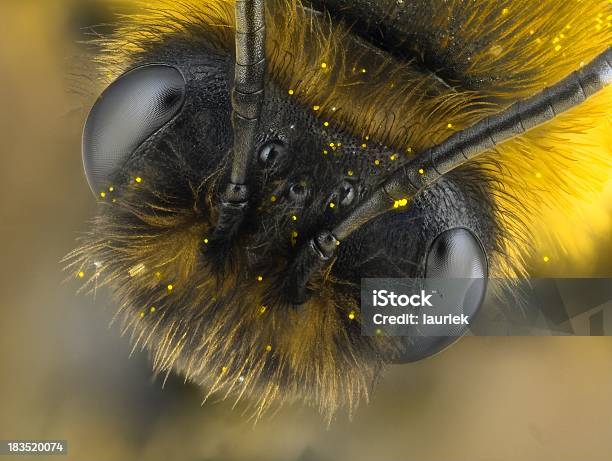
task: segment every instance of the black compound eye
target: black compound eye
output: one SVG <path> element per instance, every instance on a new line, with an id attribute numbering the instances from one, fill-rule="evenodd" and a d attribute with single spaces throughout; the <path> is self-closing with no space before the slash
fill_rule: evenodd
<path id="1" fill-rule="evenodd" d="M 284 162 L 287 157 L 288 150 L 286 146 L 282 142 L 278 141 L 269 142 L 262 146 L 259 152 L 259 160 L 261 164 L 267 168 L 277 168 L 281 166 Z"/>
<path id="2" fill-rule="evenodd" d="M 350 206 L 353 202 L 355 198 L 355 187 L 351 183 L 347 181 L 343 181 L 339 188 L 337 192 L 339 199 L 339 203 L 343 206 Z"/>
<path id="3" fill-rule="evenodd" d="M 295 201 L 305 201 L 309 194 L 309 190 L 308 183 L 304 180 L 300 180 L 290 186 L 289 193 L 290 198 Z"/>
<path id="4" fill-rule="evenodd" d="M 475 317 L 484 299 L 486 292 L 488 272 L 488 264 L 485 252 L 477 236 L 469 230 L 462 228 L 452 228 L 441 233 L 434 239 L 426 257 L 426 279 L 453 279 L 463 281 L 454 290 L 453 299 L 461 300 L 455 306 L 455 311 L 450 313 L 467 315 L 471 320 Z M 458 326 L 454 329 L 457 335 L 449 335 L 450 331 L 447 326 L 439 326 L 440 335 L 436 335 L 432 330 L 425 336 L 416 336 L 408 338 L 407 346 L 398 357 L 393 360 L 398 363 L 414 362 L 430 356 L 442 350 L 454 342 L 465 333 L 466 327 Z"/>
<path id="5" fill-rule="evenodd" d="M 135 150 L 147 139 L 172 119 L 182 107 L 185 97 L 185 81 L 182 75 L 176 68 L 165 65 L 146 65 L 130 71 L 120 77 L 107 88 L 92 108 L 85 125 L 83 137 L 83 161 L 88 182 L 93 192 L 97 195 L 108 187 L 114 174 L 123 167 Z"/>

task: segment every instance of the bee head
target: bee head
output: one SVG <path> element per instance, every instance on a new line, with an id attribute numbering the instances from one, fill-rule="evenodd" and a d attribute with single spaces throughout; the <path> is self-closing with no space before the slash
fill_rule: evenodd
<path id="1" fill-rule="evenodd" d="M 264 25 L 263 4 L 260 0 L 212 1 L 187 3 L 179 14 L 157 12 L 143 25 L 141 16 L 129 28 L 117 30 L 128 37 L 103 42 L 114 55 L 122 56 L 119 75 L 95 103 L 84 129 L 83 156 L 88 181 L 101 206 L 92 229 L 69 259 L 87 287 L 109 286 L 120 308 L 126 331 L 131 331 L 135 346 L 150 349 L 156 372 L 178 371 L 191 380 L 225 396 L 250 397 L 258 416 L 276 401 L 305 400 L 330 417 L 342 405 L 352 408 L 367 395 L 382 365 L 404 348 L 394 337 L 361 335 L 359 300 L 360 277 L 422 277 L 429 249 L 448 257 L 435 259 L 443 267 L 464 233 L 445 233 L 448 229 L 468 226 L 487 238 L 471 248 L 484 268 L 486 253 L 505 248 L 508 241 L 496 228 L 495 186 L 487 169 L 498 165 L 495 146 L 585 100 L 610 82 L 610 50 L 555 85 L 497 113 L 475 92 L 452 88 L 410 63 L 403 63 L 349 35 L 348 30 L 290 0 L 275 0 Z M 467 162 L 489 150 L 489 160 L 481 169 Z"/>

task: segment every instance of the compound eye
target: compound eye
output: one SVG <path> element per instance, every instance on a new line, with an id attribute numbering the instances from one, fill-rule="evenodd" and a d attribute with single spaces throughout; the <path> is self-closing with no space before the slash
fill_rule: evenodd
<path id="1" fill-rule="evenodd" d="M 283 162 L 287 155 L 287 149 L 285 145 L 279 141 L 271 141 L 262 146 L 259 152 L 259 160 L 262 165 L 267 168 L 273 169 L 277 169 Z"/>
<path id="2" fill-rule="evenodd" d="M 289 190 L 289 195 L 291 199 L 297 202 L 301 202 L 305 200 L 308 196 L 309 192 L 308 184 L 305 180 L 301 180 L 293 184 L 292 184 Z"/>
<path id="3" fill-rule="evenodd" d="M 182 75 L 175 67 L 155 64 L 139 67 L 128 72 L 121 76 L 106 89 L 91 109 L 84 128 L 82 151 L 85 171 L 91 190 L 97 195 L 111 185 L 112 178 L 126 163 L 137 148 L 147 139 L 171 120 L 181 110 L 185 97 L 185 81 Z"/>
<path id="4" fill-rule="evenodd" d="M 454 314 L 464 314 L 468 316 L 471 322 L 477 313 L 484 299 L 486 292 L 488 272 L 488 263 L 484 250 L 475 234 L 465 228 L 453 228 L 440 233 L 433 242 L 427 254 L 425 278 L 430 279 L 455 279 L 453 298 L 457 300 L 454 312 L 447 312 Z M 407 345 L 399 357 L 394 360 L 401 363 L 417 361 L 430 356 L 442 350 L 454 342 L 465 333 L 466 327 L 457 326 L 455 330 L 456 335 L 449 335 L 449 327 L 439 326 L 440 334 L 434 334 L 431 329 L 427 336 L 419 336 L 407 337 Z"/>

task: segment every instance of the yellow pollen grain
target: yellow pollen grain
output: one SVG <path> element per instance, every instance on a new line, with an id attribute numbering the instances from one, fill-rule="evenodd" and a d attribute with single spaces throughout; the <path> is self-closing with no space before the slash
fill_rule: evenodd
<path id="1" fill-rule="evenodd" d="M 544 256 L 543 259 L 544 262 L 549 262 L 550 260 L 549 256 Z"/>
<path id="2" fill-rule="evenodd" d="M 313 108 L 314 111 L 318 111 L 320 108 L 320 106 L 318 105 L 314 105 Z"/>
<path id="3" fill-rule="evenodd" d="M 509 9 L 508 8 L 504 8 L 502 11 L 503 16 L 504 15 L 507 15 L 509 13 Z"/>
<path id="4" fill-rule="evenodd" d="M 330 202 L 329 207 L 333 209 L 335 206 L 336 205 L 332 202 Z"/>
<path id="5" fill-rule="evenodd" d="M 224 374 L 227 372 L 228 368 L 225 366 L 221 368 L 221 373 Z"/>
<path id="6" fill-rule="evenodd" d="M 397 157 L 396 154 L 392 154 L 390 157 L 391 162 L 392 161 L 395 161 Z"/>
<path id="7" fill-rule="evenodd" d="M 277 197 L 273 195 L 270 197 L 270 201 L 272 202 L 276 202 L 277 198 Z"/>
<path id="8" fill-rule="evenodd" d="M 322 124 L 326 127 L 330 126 L 329 125 L 329 122 L 326 121 Z"/>
<path id="9" fill-rule="evenodd" d="M 363 143 L 365 144 L 363 144 L 360 146 L 364 149 L 367 148 L 367 144 Z"/>
<path id="10" fill-rule="evenodd" d="M 348 176 L 353 176 L 353 174 L 354 174 L 352 170 L 350 170 L 347 172 Z"/>
<path id="11" fill-rule="evenodd" d="M 322 61 L 321 66 L 324 70 L 325 69 L 327 68 L 327 63 L 323 62 Z"/>
<path id="12" fill-rule="evenodd" d="M 145 314 L 142 310 L 139 314 L 142 319 L 145 315 Z"/>
<path id="13" fill-rule="evenodd" d="M 535 175 L 537 179 L 538 177 L 538 179 L 542 178 L 542 174 L 539 172 L 538 171 Z"/>
<path id="14" fill-rule="evenodd" d="M 365 68 L 362 68 L 361 71 L 361 73 L 365 74 L 367 71 Z"/>
<path id="15" fill-rule="evenodd" d="M 85 274 L 83 271 L 79 271 L 81 272 L 77 272 L 79 273 L 77 274 L 79 278 L 84 278 Z"/>
<path id="16" fill-rule="evenodd" d="M 156 311 L 156 309 L 153 305 L 150 309 L 150 313 L 155 313 Z"/>
<path id="17" fill-rule="evenodd" d="M 263 276 L 259 275 L 258 277 L 257 275 L 257 280 L 258 282 L 262 282 L 263 280 Z"/>
<path id="18" fill-rule="evenodd" d="M 421 167 L 418 171 L 419 174 L 423 175 L 424 173 L 424 169 L 422 168 Z"/>
<path id="19" fill-rule="evenodd" d="M 294 221 L 297 221 L 298 219 L 299 218 L 295 215 L 292 215 L 291 219 Z"/>
<path id="20" fill-rule="evenodd" d="M 403 199 L 397 200 L 394 203 L 394 208 L 397 208 L 404 207 L 407 205 L 408 201 L 408 199 L 404 198 Z"/>
<path id="21" fill-rule="evenodd" d="M 175 287 L 171 284 L 169 284 L 168 286 L 167 284 L 167 289 L 168 291 L 172 291 L 174 288 Z"/>
<path id="22" fill-rule="evenodd" d="M 447 126 L 447 128 L 451 129 L 453 127 L 452 123 L 448 123 Z"/>
<path id="23" fill-rule="evenodd" d="M 267 352 L 270 352 L 272 350 L 272 346 L 268 344 L 265 349 L 266 349 Z"/>
<path id="24" fill-rule="evenodd" d="M 204 240 L 203 240 L 205 244 L 208 244 L 209 243 L 209 239 L 208 238 L 204 238 Z"/>
<path id="25" fill-rule="evenodd" d="M 293 231 L 292 233 L 292 237 L 295 238 L 297 238 L 299 234 L 298 233 L 297 231 Z"/>
<path id="26" fill-rule="evenodd" d="M 113 192 L 114 191 L 114 187 L 112 186 L 109 187 L 109 192 Z"/>
<path id="27" fill-rule="evenodd" d="M 141 183 L 142 182 L 142 178 L 140 177 L 136 177 L 135 180 L 137 183 Z"/>
<path id="28" fill-rule="evenodd" d="M 380 165 L 380 160 L 376 159 L 374 162 L 374 163 L 376 166 Z"/>
<path id="29" fill-rule="evenodd" d="M 558 51 L 562 48 L 561 45 L 557 45 L 554 49 L 556 50 L 554 51 Z"/>
<path id="30" fill-rule="evenodd" d="M 334 144 L 333 142 L 328 145 L 333 148 L 335 147 L 335 142 Z"/>
<path id="31" fill-rule="evenodd" d="M 355 318 L 355 313 L 356 312 L 352 311 L 348 314 L 348 318 L 351 320 L 354 320 Z"/>
<path id="32" fill-rule="evenodd" d="M 323 155 L 327 155 L 328 153 L 328 151 L 327 150 L 323 150 Z"/>
<path id="33" fill-rule="evenodd" d="M 532 35 L 536 32 L 534 30 L 530 30 L 530 35 Z"/>
<path id="34" fill-rule="evenodd" d="M 264 314 L 266 312 L 267 308 L 266 306 L 262 305 L 259 310 L 260 315 L 261 314 Z"/>
<path id="35" fill-rule="evenodd" d="M 100 195 L 103 199 L 104 198 L 106 197 L 106 193 L 105 192 L 101 192 Z"/>
<path id="36" fill-rule="evenodd" d="M 157 278 L 161 278 L 161 274 L 160 272 L 156 272 L 155 275 Z"/>
<path id="37" fill-rule="evenodd" d="M 294 91 L 293 89 L 289 89 L 288 92 L 289 95 L 294 95 Z"/>

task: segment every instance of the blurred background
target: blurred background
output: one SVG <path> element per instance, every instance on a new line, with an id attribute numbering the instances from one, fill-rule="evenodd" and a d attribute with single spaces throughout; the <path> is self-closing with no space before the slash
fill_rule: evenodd
<path id="1" fill-rule="evenodd" d="M 369 403 L 360 408 L 351 422 L 343 413 L 328 428 L 314 411 L 297 405 L 285 408 L 254 425 L 228 402 L 210 401 L 201 406 L 202 391 L 172 375 L 162 390 L 162 379 L 153 379 L 145 353 L 130 354 L 130 346 L 117 327 L 108 327 L 114 310 L 102 292 L 95 298 L 75 295 L 77 282 L 63 282 L 61 258 L 71 250 L 95 208 L 81 168 L 80 133 L 92 98 L 81 93 L 79 81 L 68 76 L 80 62 L 87 61 L 86 48 L 78 43 L 86 38 L 87 26 L 112 21 L 112 8 L 105 2 L 89 0 L 1 0 L 0 15 L 3 19 L 0 47 L 0 242 L 0 439 L 68 439 L 69 460 L 293 461 L 514 460 L 612 460 L 612 337 L 563 337 L 465 338 L 445 353 L 418 364 L 390 367 Z M 591 235 L 583 236 L 595 250 L 582 264 L 578 275 L 612 276 L 612 245 L 608 226 L 595 226 Z M 608 223 L 612 215 L 612 189 L 609 185 L 596 207 L 601 220 Z M 555 266 L 569 270 L 573 263 L 567 261 Z"/>

